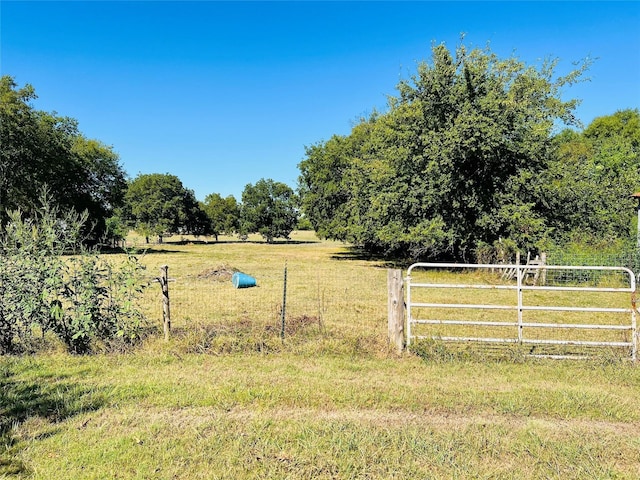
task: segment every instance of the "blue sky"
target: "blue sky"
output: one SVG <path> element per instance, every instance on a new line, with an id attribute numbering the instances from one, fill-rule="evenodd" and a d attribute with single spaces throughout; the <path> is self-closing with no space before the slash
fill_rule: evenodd
<path id="1" fill-rule="evenodd" d="M 330 138 L 334 134 L 348 134 L 355 121 L 376 109 L 384 111 L 387 95 L 395 95 L 398 81 L 414 73 L 418 62 L 429 59 L 432 42 L 445 43 L 453 50 L 464 31 L 466 46 L 489 47 L 501 57 L 515 55 L 528 64 L 539 65 L 543 58 L 559 57 L 558 74 L 566 73 L 584 57 L 598 58 L 587 74 L 591 80 L 568 89 L 562 97 L 583 99 L 576 115 L 585 123 L 623 108 L 640 108 L 640 2 L 507 2 L 244 2 L 94 1 L 44 2 L 0 1 L 0 74 L 13 76 L 20 87 L 29 82 L 39 95 L 34 107 L 78 119 L 80 131 L 113 147 L 130 178 L 142 173 L 172 173 L 202 201 L 209 192 L 240 197 L 245 185 L 266 177 L 296 187 L 299 162 L 305 158 L 305 147 Z"/>

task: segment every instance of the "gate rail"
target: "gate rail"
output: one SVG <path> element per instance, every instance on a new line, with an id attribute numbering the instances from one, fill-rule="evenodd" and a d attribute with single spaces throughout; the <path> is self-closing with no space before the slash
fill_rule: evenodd
<path id="1" fill-rule="evenodd" d="M 631 358 L 635 363 L 638 352 L 638 340 L 636 296 L 636 278 L 634 272 L 625 267 L 528 265 L 434 263 L 415 263 L 409 267 L 406 278 L 407 291 L 406 308 L 407 313 L 406 338 L 406 346 L 410 346 L 412 339 L 420 339 L 429 338 L 443 341 L 529 344 L 534 345 L 563 345 L 597 347 L 627 347 L 631 349 Z M 524 299 L 524 291 L 610 292 L 622 292 L 630 294 L 630 308 L 526 305 Z M 412 301 L 412 290 L 423 289 L 469 289 L 512 290 L 517 292 L 517 301 L 505 305 L 419 302 Z M 412 282 L 412 271 L 417 268 L 434 269 L 497 270 L 514 269 L 516 282 L 496 285 L 485 283 L 470 284 L 426 283 Z M 525 276 L 535 273 L 535 277 L 543 278 L 552 270 L 565 270 L 621 272 L 628 277 L 628 287 L 568 286 L 525 285 Z M 577 323 L 544 323 L 524 321 L 523 316 L 524 311 L 588 312 L 629 314 L 629 323 L 620 325 Z M 517 327 L 517 337 L 494 338 L 490 337 L 448 336 L 413 336 L 411 327 L 419 324 L 471 326 L 482 327 Z M 526 336 L 526 328 L 546 329 L 562 329 L 617 330 L 630 332 L 631 341 L 604 341 L 564 340 L 532 338 Z M 451 309 L 508 310 L 518 312 L 515 321 L 454 320 L 414 318 L 414 311 L 430 308 Z M 557 358 L 569 358 L 569 355 L 539 355 Z"/>

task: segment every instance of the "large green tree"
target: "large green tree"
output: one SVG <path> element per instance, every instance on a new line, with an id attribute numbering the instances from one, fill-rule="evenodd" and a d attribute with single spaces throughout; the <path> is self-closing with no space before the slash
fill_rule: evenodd
<path id="1" fill-rule="evenodd" d="M 247 184 L 242 194 L 242 200 L 240 220 L 240 232 L 244 234 L 251 233 L 260 233 L 268 242 L 272 242 L 274 238 L 287 238 L 297 225 L 298 217 L 297 198 L 294 191 L 286 184 L 268 179 L 260 179 L 255 185 Z"/>
<path id="2" fill-rule="evenodd" d="M 113 149 L 96 140 L 88 139 L 79 132 L 77 122 L 73 119 L 37 110 L 31 104 L 36 98 L 35 90 L 29 85 L 19 88 L 11 76 L 2 76 L 0 80 L 0 225 L 7 220 L 7 212 L 18 209 L 26 213 L 36 208 L 42 189 L 47 185 L 54 204 L 62 210 L 71 208 L 77 211 L 87 211 L 89 215 L 88 225 L 92 225 L 94 237 L 100 235 L 105 231 L 105 221 L 121 201 L 126 182 L 125 174 Z"/>
<path id="3" fill-rule="evenodd" d="M 159 174 L 142 174 L 131 181 L 125 195 L 126 204 L 122 214 L 136 231 L 145 237 L 148 243 L 150 236 L 156 235 L 161 243 L 163 236 L 174 234 L 188 234 L 201 235 L 209 233 L 209 224 L 206 217 L 195 197 L 194 192 L 185 188 L 177 176 L 169 174 Z"/>
<path id="4" fill-rule="evenodd" d="M 532 178 L 543 168 L 552 150 L 552 134 L 557 123 L 576 124 L 572 112 L 578 101 L 561 99 L 561 89 L 579 80 L 587 64 L 562 77 L 555 76 L 556 60 L 548 61 L 538 67 L 526 65 L 515 57 L 500 59 L 488 49 L 467 49 L 463 44 L 453 52 L 443 45 L 434 45 L 430 62 L 420 63 L 416 74 L 398 85 L 398 95 L 389 99 L 388 111 L 362 120 L 348 136 L 337 136 L 307 149 L 307 156 L 301 163 L 300 189 L 304 211 L 321 236 L 354 242 L 372 252 L 421 258 L 449 257 L 471 260 L 478 245 L 509 236 L 522 246 L 531 246 L 548 233 L 540 206 L 533 197 Z"/>
<path id="5" fill-rule="evenodd" d="M 239 227 L 240 213 L 240 207 L 234 196 L 230 195 L 224 198 L 218 193 L 214 193 L 206 196 L 204 201 L 201 206 L 208 218 L 211 228 L 211 232 L 215 237 L 217 242 L 219 234 L 232 234 L 238 231 Z"/>
<path id="6" fill-rule="evenodd" d="M 565 130 L 553 139 L 555 151 L 545 172 L 540 176 L 539 189 L 549 226 L 553 229 L 553 235 L 557 242 L 573 241 L 581 243 L 606 242 L 617 239 L 635 240 L 636 230 L 631 228 L 634 212 L 635 201 L 630 198 L 631 194 L 640 190 L 640 113 L 637 109 L 619 111 L 613 114 L 596 118 L 584 131 Z"/>

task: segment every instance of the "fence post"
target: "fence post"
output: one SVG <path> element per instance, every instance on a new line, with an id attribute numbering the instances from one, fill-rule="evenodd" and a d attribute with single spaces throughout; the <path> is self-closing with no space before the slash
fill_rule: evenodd
<path id="1" fill-rule="evenodd" d="M 388 339 L 390 344 L 395 345 L 398 353 L 402 352 L 405 346 L 404 339 L 404 308 L 405 310 L 404 300 L 402 272 L 400 269 L 388 269 L 387 281 L 388 291 Z"/>
<path id="2" fill-rule="evenodd" d="M 285 333 L 286 309 L 286 305 L 287 283 L 287 263 L 285 260 L 284 273 L 283 299 L 282 303 L 281 316 L 281 331 L 280 333 L 281 339 L 284 343 Z"/>
<path id="3" fill-rule="evenodd" d="M 170 305 L 168 283 L 169 282 L 168 275 L 168 265 L 164 265 L 160 267 L 161 273 L 159 280 L 161 285 L 163 300 L 163 324 L 165 341 L 169 340 L 170 331 L 171 327 L 170 310 Z"/>

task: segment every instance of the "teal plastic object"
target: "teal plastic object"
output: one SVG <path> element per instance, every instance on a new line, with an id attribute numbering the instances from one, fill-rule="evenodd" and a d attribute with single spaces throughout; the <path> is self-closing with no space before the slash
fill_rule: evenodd
<path id="1" fill-rule="evenodd" d="M 255 278 L 249 275 L 239 272 L 237 272 L 232 275 L 232 283 L 235 288 L 247 288 L 256 286 L 257 282 Z"/>

